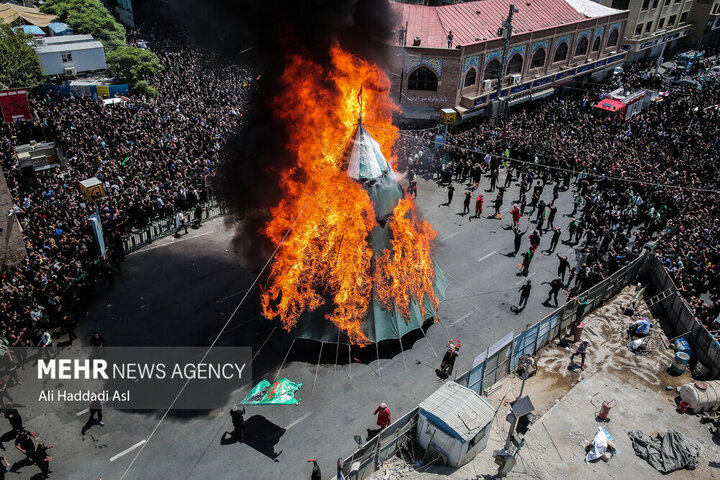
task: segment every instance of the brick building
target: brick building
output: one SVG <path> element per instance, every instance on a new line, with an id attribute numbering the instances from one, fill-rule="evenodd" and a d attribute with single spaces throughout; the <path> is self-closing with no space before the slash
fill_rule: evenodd
<path id="1" fill-rule="evenodd" d="M 501 96 L 507 98 L 510 106 L 526 101 L 551 95 L 556 87 L 565 85 L 580 77 L 600 79 L 626 59 L 626 53 L 620 50 L 629 12 L 610 8 L 588 0 L 531 0 L 514 2 L 518 11 L 513 18 L 513 33 L 507 58 L 506 71 L 501 75 L 502 40 L 498 31 L 508 13 L 510 0 L 481 0 L 437 7 L 397 3 L 391 5 L 397 15 L 399 45 L 394 45 L 396 62 L 392 69 L 392 93 L 401 107 L 403 119 L 423 119 L 438 118 L 440 108 L 454 108 L 464 117 L 479 115 L 495 96 L 497 83 L 502 75 Z"/>

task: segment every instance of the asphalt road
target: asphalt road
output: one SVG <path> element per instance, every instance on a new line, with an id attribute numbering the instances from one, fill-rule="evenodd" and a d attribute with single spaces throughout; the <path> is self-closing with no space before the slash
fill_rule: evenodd
<path id="1" fill-rule="evenodd" d="M 283 376 L 303 383 L 300 406 L 249 407 L 246 415 L 248 443 L 223 445 L 221 439 L 223 431 L 231 429 L 227 410 L 247 392 L 244 387 L 226 399 L 227 409 L 201 412 L 172 412 L 157 426 L 163 412 L 104 411 L 105 426 L 94 425 L 83 437 L 81 430 L 88 416 L 83 407 L 71 406 L 50 411 L 28 408 L 22 413 L 28 427 L 40 433 L 44 441 L 55 444 L 53 465 L 56 479 L 121 479 L 136 454 L 143 449 L 124 479 L 232 479 L 309 478 L 311 468 L 306 459 L 317 458 L 327 478 L 334 470 L 335 460 L 354 451 L 353 435 L 367 436 L 367 430 L 376 427 L 372 412 L 380 402 L 387 402 L 394 419 L 411 409 L 443 382 L 434 373 L 449 337 L 462 339 L 463 347 L 455 372 L 467 371 L 474 357 L 512 330 L 519 332 L 553 310 L 541 304 L 548 291 L 558 264 L 556 256 L 536 255 L 529 272 L 535 286 L 528 307 L 518 315 L 509 308 L 519 300 L 518 289 L 524 278 L 516 275 L 521 257 L 511 258 L 513 233 L 502 228 L 511 222 L 507 213 L 502 220 L 484 218 L 471 220 L 461 215 L 463 190 L 458 186 L 452 205 L 446 207 L 447 193 L 430 181 L 419 180 L 418 211 L 438 232 L 434 256 L 450 282 L 439 312 L 440 322 L 429 327 L 426 337 L 419 334 L 400 345 L 385 346 L 377 359 L 373 348 L 358 352 L 339 347 L 296 342 L 288 353 L 290 340 L 258 313 L 257 291 L 253 289 L 217 344 L 252 347 L 256 356 L 252 366 L 253 380 Z M 128 256 L 113 289 L 100 294 L 79 329 L 82 344 L 95 330 L 103 333 L 107 345 L 209 345 L 255 278 L 231 245 L 232 233 L 219 218 L 178 239 L 167 238 Z M 556 224 L 565 227 L 569 220 L 562 215 L 571 211 L 571 195 L 561 193 Z M 39 470 L 28 465 L 12 478 L 31 478 Z M 505 196 L 504 213 L 518 193 L 515 184 Z M 576 259 L 573 249 L 560 243 L 556 252 Z M 495 193 L 486 193 L 485 216 L 489 215 Z M 550 235 L 544 235 L 539 251 L 548 247 Z M 547 202 L 552 198 L 552 185 L 542 195 Z M 12 461 L 20 460 L 14 451 L 5 455 Z M 484 177 L 481 189 L 489 185 Z"/>

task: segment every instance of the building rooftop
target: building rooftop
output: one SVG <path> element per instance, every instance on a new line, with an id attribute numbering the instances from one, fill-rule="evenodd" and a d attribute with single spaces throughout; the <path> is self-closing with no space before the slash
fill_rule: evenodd
<path id="1" fill-rule="evenodd" d="M 443 431 L 449 435 L 464 441 L 470 440 L 476 436 L 478 432 L 492 421 L 496 411 L 487 401 L 471 390 L 451 381 L 446 383 L 419 404 L 421 414 L 429 419 Z"/>
<path id="2" fill-rule="evenodd" d="M 103 48 L 102 42 L 91 40 L 93 41 L 75 42 L 67 44 L 63 44 L 42 46 L 38 46 L 34 47 L 38 54 L 46 53 L 61 52 L 75 51 L 88 49 Z"/>
<path id="3" fill-rule="evenodd" d="M 435 7 L 397 3 L 391 5 L 398 17 L 398 27 L 403 27 L 408 24 L 408 44 L 412 45 L 412 39 L 418 35 L 421 39 L 421 46 L 433 48 L 447 48 L 447 34 L 453 32 L 453 46 L 462 46 L 498 38 L 498 30 L 509 11 L 510 0 L 480 0 L 469 2 Z M 515 34 L 535 31 L 581 21 L 591 18 L 616 14 L 622 11 L 603 6 L 590 0 L 534 0 L 529 2 L 515 2 L 519 12 L 513 16 L 513 29 Z"/>
<path id="4" fill-rule="evenodd" d="M 92 35 L 86 34 L 79 34 L 75 35 L 66 35 L 60 36 L 48 37 L 43 40 L 46 45 L 55 45 L 62 44 L 83 42 L 88 41 L 93 41 L 94 39 Z"/>

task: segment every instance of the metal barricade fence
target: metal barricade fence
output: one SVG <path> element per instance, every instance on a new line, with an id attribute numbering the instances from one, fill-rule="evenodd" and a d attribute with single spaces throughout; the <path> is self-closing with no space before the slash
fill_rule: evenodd
<path id="1" fill-rule="evenodd" d="M 130 253 L 152 243 L 153 242 L 174 233 L 176 229 L 174 216 L 171 216 L 154 220 L 144 228 L 140 229 L 134 230 L 125 235 L 122 241 L 125 254 Z M 227 210 L 226 205 L 219 202 L 213 201 L 203 205 L 202 216 L 202 221 L 206 221 L 226 214 Z M 195 221 L 193 208 L 184 212 L 188 225 Z"/>
<path id="2" fill-rule="evenodd" d="M 695 316 L 680 294 L 676 293 L 665 298 L 653 306 L 653 309 L 662 309 L 667 321 L 672 327 L 674 336 L 684 336 L 693 351 L 693 360 L 697 360 L 710 369 L 712 378 L 720 377 L 720 343 Z M 649 275 L 651 284 L 657 293 L 669 290 L 677 292 L 674 282 L 658 258 L 654 257 L 649 270 Z"/>
<path id="3" fill-rule="evenodd" d="M 401 417 L 357 449 L 354 453 L 345 459 L 343 465 L 343 473 L 348 480 L 361 480 L 376 471 L 381 463 L 396 455 L 398 451 L 411 437 L 418 419 L 419 408 L 417 407 Z M 354 468 L 355 463 L 359 464 Z"/>
<path id="4" fill-rule="evenodd" d="M 494 351 L 482 359 L 483 353 L 475 361 L 472 368 L 458 377 L 455 381 L 470 388 L 481 395 L 484 389 L 492 387 L 497 381 L 517 368 L 520 358 L 524 355 L 533 355 L 568 328 L 576 316 L 577 310 L 577 302 L 570 302 L 560 307 L 541 320 L 512 338 L 504 339 L 489 349 Z M 588 314 L 602 305 L 619 292 L 633 279 L 637 276 L 649 253 L 645 253 L 601 282 L 581 294 L 588 298 L 588 304 L 584 314 Z"/>

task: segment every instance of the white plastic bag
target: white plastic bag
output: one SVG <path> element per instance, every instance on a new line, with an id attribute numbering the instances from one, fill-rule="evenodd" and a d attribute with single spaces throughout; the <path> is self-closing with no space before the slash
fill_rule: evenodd
<path id="1" fill-rule="evenodd" d="M 606 451 L 607 447 L 607 437 L 602 428 L 603 427 L 598 427 L 598 430 L 593 440 L 593 448 L 587 454 L 585 458 L 586 463 L 600 458 Z"/>

